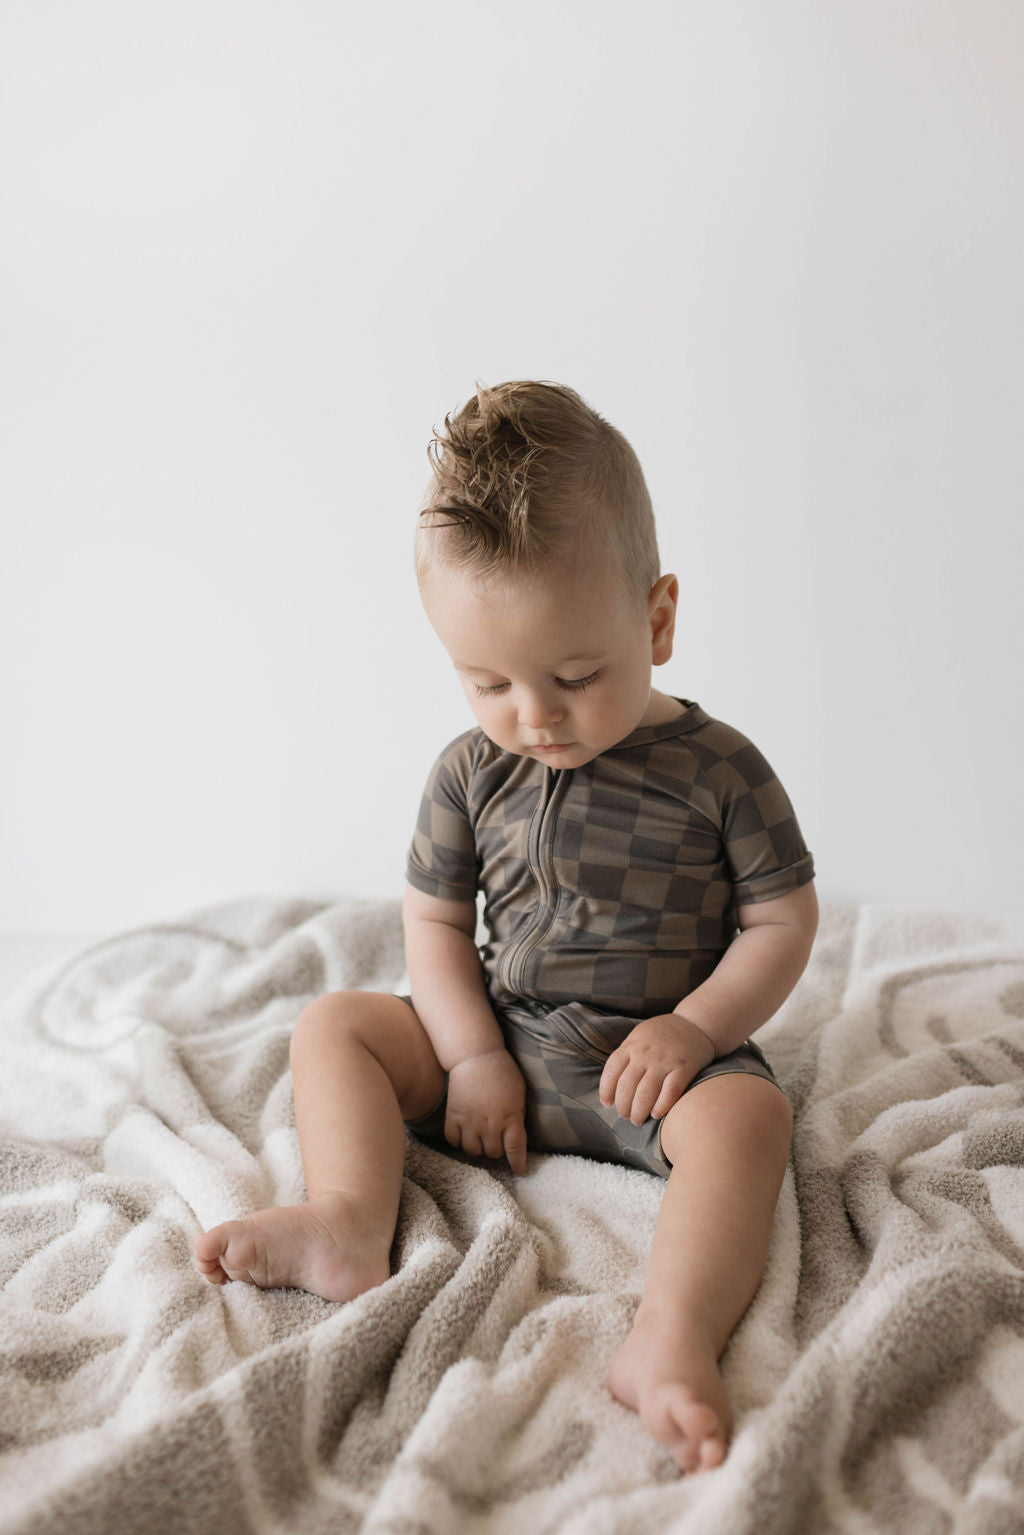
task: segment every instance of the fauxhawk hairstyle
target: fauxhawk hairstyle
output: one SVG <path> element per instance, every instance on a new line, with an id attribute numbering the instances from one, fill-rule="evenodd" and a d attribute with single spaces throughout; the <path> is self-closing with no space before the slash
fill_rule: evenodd
<path id="1" fill-rule="evenodd" d="M 660 564 L 652 505 L 639 460 L 626 438 L 569 387 L 545 381 L 511 381 L 489 388 L 476 379 L 476 394 L 444 421 L 445 435 L 435 432 L 426 452 L 433 470 L 418 515 L 414 557 L 418 583 L 437 565 L 468 572 L 482 581 L 506 584 L 594 559 L 615 568 L 624 600 L 645 609 L 651 586 L 659 579 Z"/>

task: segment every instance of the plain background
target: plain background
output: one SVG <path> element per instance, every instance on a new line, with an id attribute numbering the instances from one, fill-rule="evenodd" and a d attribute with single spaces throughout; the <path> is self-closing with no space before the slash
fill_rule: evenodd
<path id="1" fill-rule="evenodd" d="M 401 896 L 407 849 L 427 772 L 443 745 L 474 723 L 449 662 L 418 606 L 411 542 L 432 430 L 482 383 L 532 377 L 567 383 L 624 432 L 643 463 L 659 524 L 663 567 L 681 580 L 676 652 L 652 681 L 740 728 L 763 749 L 789 791 L 816 862 L 821 897 L 985 911 L 1021 906 L 1021 423 L 1024 418 L 1024 8 L 1012 0 L 809 0 L 463 3 L 190 0 L 170 6 L 6 0 L 0 9 L 0 428 L 0 931 L 101 934 L 252 892 L 335 900 Z"/>

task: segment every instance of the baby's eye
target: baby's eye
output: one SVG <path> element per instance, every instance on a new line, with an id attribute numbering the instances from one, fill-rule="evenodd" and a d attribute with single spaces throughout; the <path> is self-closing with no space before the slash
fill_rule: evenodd
<path id="1" fill-rule="evenodd" d="M 561 679 L 556 679 L 560 685 L 570 690 L 580 691 L 586 688 L 596 681 L 599 675 L 599 670 L 584 678 L 571 681 L 564 681 Z"/>
<path id="2" fill-rule="evenodd" d="M 555 679 L 559 686 L 569 691 L 581 691 L 588 687 L 595 682 L 600 674 L 599 670 L 584 678 L 571 680 Z M 498 685 L 486 686 L 475 684 L 477 695 L 498 694 L 504 691 L 508 684 L 503 683 Z"/>

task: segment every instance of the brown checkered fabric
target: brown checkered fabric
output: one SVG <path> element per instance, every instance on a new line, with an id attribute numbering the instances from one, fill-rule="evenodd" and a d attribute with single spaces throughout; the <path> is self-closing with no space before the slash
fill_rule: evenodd
<path id="1" fill-rule="evenodd" d="M 436 897 L 469 901 L 482 888 L 488 941 L 480 952 L 488 991 L 497 1010 L 526 1000 L 554 1008 L 576 1002 L 636 1019 L 670 1011 L 709 976 L 737 932 L 736 906 L 781 896 L 813 880 L 814 870 L 790 801 L 764 756 L 740 731 L 709 716 L 696 702 L 680 698 L 684 713 L 669 722 L 638 729 L 582 767 L 562 769 L 499 749 L 478 727 L 463 733 L 445 747 L 430 770 L 406 864 L 410 884 Z"/>
<path id="2" fill-rule="evenodd" d="M 596 1010 L 575 1002 L 549 1012 L 537 1003 L 501 1010 L 499 1017 L 506 1046 L 521 1070 L 526 1084 L 525 1126 L 530 1150 L 578 1154 L 647 1170 L 667 1179 L 673 1167 L 660 1144 L 663 1119 L 648 1118 L 637 1126 L 600 1101 L 599 1087 L 606 1060 L 637 1024 L 634 1018 L 601 1014 Z M 694 1076 L 685 1091 L 714 1076 L 735 1073 L 760 1076 L 782 1090 L 765 1055 L 750 1038 L 733 1051 L 716 1058 Z M 444 1135 L 447 1100 L 447 1073 L 444 1091 L 435 1107 L 420 1119 L 405 1121 L 417 1137 L 448 1148 Z M 410 994 L 399 996 L 412 1009 Z"/>

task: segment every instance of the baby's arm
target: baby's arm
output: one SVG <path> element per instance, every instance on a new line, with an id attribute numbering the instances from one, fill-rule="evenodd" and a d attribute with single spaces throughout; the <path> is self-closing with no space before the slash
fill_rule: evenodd
<path id="1" fill-rule="evenodd" d="M 637 1123 L 666 1114 L 699 1070 L 719 1056 L 730 1053 L 779 1009 L 806 967 L 817 927 L 818 905 L 812 881 L 786 896 L 737 907 L 738 932 L 709 978 L 683 999 L 671 1013 L 640 1021 L 606 1063 L 600 1085 L 601 1101 Z"/>
<path id="2" fill-rule="evenodd" d="M 786 895 L 762 902 L 740 905 L 736 912 L 739 930 L 709 978 L 681 1001 L 673 1011 L 701 1029 L 714 1046 L 714 1057 L 730 1053 L 776 1012 L 794 988 L 809 959 L 818 923 L 818 904 L 813 881 Z"/>
<path id="3" fill-rule="evenodd" d="M 449 1079 L 444 1138 L 472 1155 L 507 1156 L 514 1173 L 526 1173 L 525 1085 L 521 1072 L 506 1048 L 503 1035 L 487 994 L 480 956 L 475 942 L 476 912 L 475 902 L 443 900 L 420 891 L 407 882 L 403 904 L 405 950 L 413 1006 Z"/>

